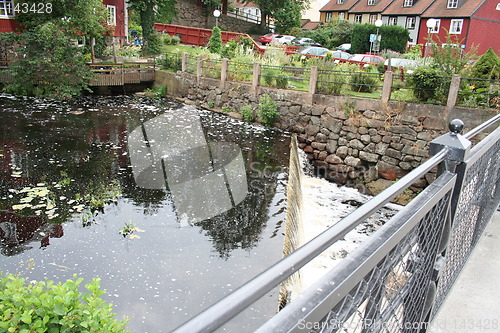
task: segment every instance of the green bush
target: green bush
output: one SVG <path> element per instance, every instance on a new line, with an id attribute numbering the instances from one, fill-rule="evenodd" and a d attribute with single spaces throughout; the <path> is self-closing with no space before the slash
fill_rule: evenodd
<path id="1" fill-rule="evenodd" d="M 174 71 L 178 71 L 182 69 L 182 58 L 180 54 L 176 53 L 166 53 L 163 58 L 159 62 L 160 65 L 166 69 L 172 70 Z"/>
<path id="2" fill-rule="evenodd" d="M 272 100 L 269 95 L 265 94 L 260 98 L 258 108 L 258 114 L 263 124 L 267 126 L 272 126 L 278 117 L 279 115 L 278 108 L 278 104 Z"/>
<path id="3" fill-rule="evenodd" d="M 445 82 L 441 72 L 438 69 L 430 67 L 418 67 L 412 75 L 407 78 L 407 83 L 410 87 L 415 88 L 414 93 L 416 98 L 421 101 L 435 101 L 444 98 L 444 89 Z"/>
<path id="4" fill-rule="evenodd" d="M 220 54 L 222 50 L 222 44 L 221 29 L 217 26 L 212 29 L 212 34 L 209 40 L 209 44 L 210 52 L 212 53 L 216 53 Z"/>
<path id="5" fill-rule="evenodd" d="M 244 105 L 246 106 L 241 107 L 240 112 L 242 114 L 243 118 L 243 120 L 249 122 L 253 122 L 255 117 L 252 108 L 248 105 Z"/>
<path id="6" fill-rule="evenodd" d="M 77 289 L 83 281 L 82 277 L 75 280 L 68 279 L 64 284 L 51 281 L 28 282 L 24 279 L 14 275 L 8 274 L 0 279 L 0 332 L 88 332 L 92 331 L 101 332 L 126 332 L 125 327 L 128 320 L 120 321 L 113 318 L 112 305 L 107 303 L 99 297 L 105 292 L 100 289 L 100 279 L 95 279 L 84 287 L 91 293 L 82 293 Z"/>
<path id="7" fill-rule="evenodd" d="M 500 78 L 500 59 L 493 50 L 492 48 L 489 48 L 485 54 L 483 54 L 472 68 L 471 75 L 472 73 L 472 77 L 482 79 L 496 79 Z"/>
<path id="8" fill-rule="evenodd" d="M 145 42 L 144 49 L 147 55 L 157 55 L 161 53 L 162 49 L 163 41 L 162 36 L 158 31 L 154 30 L 149 37 Z"/>

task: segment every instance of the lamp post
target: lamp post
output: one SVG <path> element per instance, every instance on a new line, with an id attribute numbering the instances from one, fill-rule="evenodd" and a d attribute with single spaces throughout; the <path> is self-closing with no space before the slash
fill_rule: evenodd
<path id="1" fill-rule="evenodd" d="M 379 19 L 375 21 L 375 25 L 377 28 L 376 34 L 375 35 L 371 34 L 370 37 L 370 54 L 372 54 L 372 49 L 375 50 L 374 43 L 376 43 L 379 45 L 380 42 L 379 29 L 383 24 L 383 21 Z M 378 46 L 377 51 L 379 51 L 379 47 Z"/>
<path id="2" fill-rule="evenodd" d="M 218 27 L 218 18 L 220 17 L 221 13 L 221 11 L 217 9 L 216 8 L 213 12 L 213 16 L 215 17 L 216 22 L 215 26 Z"/>
<path id="3" fill-rule="evenodd" d="M 436 19 L 432 18 L 431 18 L 427 20 L 426 25 L 428 29 L 428 34 L 427 38 L 429 42 L 430 39 L 430 43 L 428 42 L 429 45 L 433 44 L 432 43 L 432 39 L 431 34 L 432 30 L 436 27 L 437 21 Z M 425 65 L 428 54 L 428 45 L 426 44 L 425 48 L 424 65 Z"/>
<path id="4" fill-rule="evenodd" d="M 381 51 L 380 50 L 380 42 L 381 38 L 379 34 L 379 28 L 383 25 L 383 21 L 379 19 L 377 21 L 376 19 L 375 25 L 377 28 L 376 36 L 376 40 L 375 43 L 379 46 L 376 49 L 377 52 Z"/>

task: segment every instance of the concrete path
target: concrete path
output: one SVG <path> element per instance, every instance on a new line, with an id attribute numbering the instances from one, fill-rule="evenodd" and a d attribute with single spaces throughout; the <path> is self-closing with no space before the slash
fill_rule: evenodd
<path id="1" fill-rule="evenodd" d="M 487 333 L 500 332 L 500 212 L 497 211 L 488 225 L 449 294 L 430 326 L 429 333 Z"/>

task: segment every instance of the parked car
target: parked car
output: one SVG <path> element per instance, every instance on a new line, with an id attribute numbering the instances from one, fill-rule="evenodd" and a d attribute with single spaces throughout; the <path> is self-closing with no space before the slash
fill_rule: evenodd
<path id="1" fill-rule="evenodd" d="M 364 64 L 372 64 L 377 65 L 380 63 L 384 63 L 385 59 L 383 57 L 371 54 L 354 54 L 349 60 L 349 62 Z"/>
<path id="2" fill-rule="evenodd" d="M 324 57 L 330 52 L 331 52 L 329 49 L 321 47 L 307 46 L 297 49 L 297 53 L 303 55 L 307 57 L 314 57 L 312 56 L 320 57 Z"/>
<path id="3" fill-rule="evenodd" d="M 419 62 L 416 60 L 407 59 L 401 58 L 391 58 L 385 60 L 384 64 L 387 68 L 389 66 L 389 62 L 390 60 L 391 67 L 395 67 L 411 69 L 417 68 L 419 66 Z"/>
<path id="4" fill-rule="evenodd" d="M 351 58 L 352 55 L 350 53 L 342 51 L 338 51 L 339 50 L 335 51 L 330 51 L 329 53 L 331 54 L 332 58 L 341 59 L 347 59 Z"/>
<path id="5" fill-rule="evenodd" d="M 292 45 L 299 46 L 315 46 L 319 47 L 323 46 L 310 38 L 306 38 L 302 37 L 303 38 L 296 38 L 293 40 L 292 41 Z"/>
<path id="6" fill-rule="evenodd" d="M 259 37 L 259 43 L 260 41 L 262 45 L 265 45 L 271 42 L 273 38 L 274 37 L 279 35 L 276 33 L 269 33 L 265 35 Z"/>
<path id="7" fill-rule="evenodd" d="M 346 44 L 342 44 L 334 49 L 336 49 L 336 50 L 349 52 L 351 48 L 351 44 L 349 43 L 344 43 Z"/>
<path id="8" fill-rule="evenodd" d="M 274 36 L 272 40 L 273 43 L 290 45 L 295 38 L 295 36 L 287 35 L 276 35 L 278 36 Z"/>

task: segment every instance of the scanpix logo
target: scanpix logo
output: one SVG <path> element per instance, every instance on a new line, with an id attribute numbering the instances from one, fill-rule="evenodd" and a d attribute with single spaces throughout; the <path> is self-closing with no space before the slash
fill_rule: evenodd
<path id="1" fill-rule="evenodd" d="M 302 330 L 315 331 L 345 329 L 345 330 L 374 329 L 378 331 L 390 331 L 404 329 L 410 329 L 414 330 L 427 329 L 430 323 L 425 322 L 406 322 L 402 323 L 398 322 L 383 322 L 379 320 L 367 319 L 341 321 L 335 318 L 333 318 L 326 321 L 316 322 L 308 322 L 304 320 L 300 321 L 297 327 Z"/>

